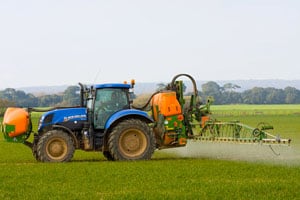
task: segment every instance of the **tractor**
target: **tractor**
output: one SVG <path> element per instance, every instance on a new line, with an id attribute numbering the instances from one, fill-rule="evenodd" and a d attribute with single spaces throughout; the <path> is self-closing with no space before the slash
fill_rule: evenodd
<path id="1" fill-rule="evenodd" d="M 87 151 L 100 151 L 109 160 L 145 160 L 150 159 L 156 149 L 162 149 L 186 146 L 188 139 L 216 141 L 255 142 L 270 143 L 290 143 L 290 139 L 281 139 L 270 134 L 265 131 L 272 127 L 263 125 L 259 128 L 253 128 L 237 122 L 226 123 L 213 120 L 210 116 L 210 105 L 213 100 L 209 97 L 205 104 L 200 103 L 196 82 L 193 77 L 187 74 L 177 74 L 166 87 L 152 94 L 144 106 L 134 108 L 132 96 L 135 83 L 133 79 L 130 83 L 98 84 L 90 86 L 79 83 L 80 89 L 80 105 L 75 107 L 57 107 L 45 110 L 36 108 L 27 108 L 9 107 L 5 112 L 1 128 L 5 139 L 9 142 L 17 142 L 22 143 L 31 148 L 34 158 L 41 162 L 67 162 L 71 160 L 76 149 Z M 181 75 L 191 80 L 193 87 L 192 94 L 188 97 L 184 96 L 184 84 L 182 80 L 177 80 Z M 31 116 L 31 112 L 43 112 L 38 123 L 37 133 L 33 133 Z M 194 133 L 197 125 L 200 131 Z"/>

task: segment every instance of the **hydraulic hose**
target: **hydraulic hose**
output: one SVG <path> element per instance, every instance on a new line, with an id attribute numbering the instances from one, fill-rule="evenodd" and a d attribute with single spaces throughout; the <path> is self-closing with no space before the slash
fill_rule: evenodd
<path id="1" fill-rule="evenodd" d="M 73 108 L 78 108 L 78 106 L 74 106 L 72 107 L 53 107 L 46 109 L 33 108 L 31 107 L 32 108 L 27 108 L 29 112 L 46 112 L 58 109 Z"/>
<path id="2" fill-rule="evenodd" d="M 150 103 L 154 95 L 158 94 L 159 92 L 160 94 L 160 91 L 156 91 L 158 92 L 153 93 L 150 97 L 146 103 L 146 104 L 141 107 L 138 107 L 132 106 L 132 108 L 140 110 L 145 110 L 145 109 Z"/>
<path id="3" fill-rule="evenodd" d="M 191 75 L 187 74 L 179 74 L 175 76 L 174 76 L 171 83 L 171 87 L 173 90 L 175 86 L 175 82 L 177 78 L 181 76 L 185 76 L 189 78 L 191 81 L 193 85 L 193 87 L 195 98 L 198 94 L 197 85 L 195 80 Z"/>

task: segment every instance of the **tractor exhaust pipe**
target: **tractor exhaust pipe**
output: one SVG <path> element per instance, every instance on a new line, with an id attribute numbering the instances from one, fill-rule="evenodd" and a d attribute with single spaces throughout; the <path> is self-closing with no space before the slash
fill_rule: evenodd
<path id="1" fill-rule="evenodd" d="M 80 87 L 80 107 L 84 107 L 84 90 L 85 92 L 84 85 L 82 83 L 78 83 Z"/>

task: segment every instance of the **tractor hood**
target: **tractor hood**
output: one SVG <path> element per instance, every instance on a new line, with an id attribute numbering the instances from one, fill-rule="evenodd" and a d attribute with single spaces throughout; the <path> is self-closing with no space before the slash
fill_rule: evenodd
<path id="1" fill-rule="evenodd" d="M 85 108 L 64 108 L 62 109 L 57 109 L 44 113 L 41 117 L 39 122 L 38 131 L 40 131 L 44 128 L 48 126 L 55 125 L 55 124 L 72 123 L 77 124 L 78 122 L 87 121 L 87 109 Z"/>

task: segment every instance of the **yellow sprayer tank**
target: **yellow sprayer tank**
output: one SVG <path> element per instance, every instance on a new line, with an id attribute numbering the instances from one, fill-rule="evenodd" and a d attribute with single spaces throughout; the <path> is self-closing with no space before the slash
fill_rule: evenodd
<path id="1" fill-rule="evenodd" d="M 30 123 L 29 114 L 25 109 L 20 108 L 8 107 L 4 115 L 3 121 L 3 125 L 4 133 L 5 134 L 10 137 L 14 137 L 27 133 L 28 129 Z"/>

